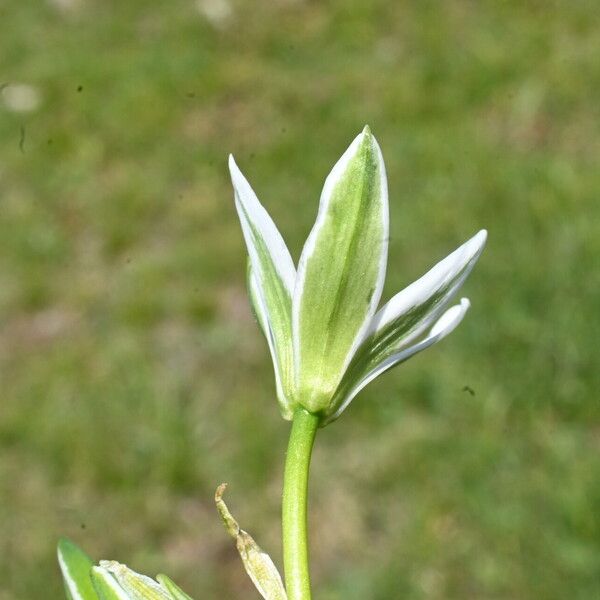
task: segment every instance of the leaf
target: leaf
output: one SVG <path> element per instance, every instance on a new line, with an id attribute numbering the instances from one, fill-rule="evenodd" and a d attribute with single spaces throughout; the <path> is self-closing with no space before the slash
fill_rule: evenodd
<path id="1" fill-rule="evenodd" d="M 292 323 L 294 339 L 296 385 L 296 396 L 309 411 L 318 412 L 326 408 L 338 385 L 344 371 L 361 341 L 379 302 L 384 281 L 387 256 L 389 219 L 386 174 L 382 155 L 377 142 L 366 127 L 340 158 L 325 181 L 316 222 L 306 242 L 300 259 L 292 309 Z"/>
<path id="2" fill-rule="evenodd" d="M 99 600 L 131 600 L 130 598 L 120 586 L 112 575 L 105 569 L 97 566 L 96 566 L 91 569 L 91 579 L 98 596 Z"/>
<path id="3" fill-rule="evenodd" d="M 167 576 L 163 574 L 159 574 L 157 577 L 157 580 L 164 589 L 169 592 L 173 600 L 192 600 L 192 598 L 184 592 Z"/>
<path id="4" fill-rule="evenodd" d="M 460 304 L 456 305 L 445 311 L 432 327 L 428 335 L 421 341 L 391 354 L 372 367 L 369 371 L 363 373 L 361 377 L 354 379 L 349 378 L 344 380 L 343 384 L 336 394 L 336 411 L 323 421 L 322 426 L 326 425 L 337 419 L 358 393 L 367 385 L 382 373 L 403 362 L 441 340 L 454 330 L 461 322 L 470 306 L 468 298 L 462 298 Z"/>
<path id="5" fill-rule="evenodd" d="M 221 483 L 215 494 L 215 502 L 226 529 L 230 536 L 236 540 L 236 546 L 241 557 L 246 571 L 257 589 L 265 600 L 287 600 L 287 595 L 279 572 L 271 559 L 258 545 L 248 533 L 240 529 L 239 525 L 229 511 L 222 497 L 227 485 Z"/>
<path id="6" fill-rule="evenodd" d="M 71 541 L 65 538 L 60 538 L 58 545 L 57 552 L 59 565 L 63 576 L 67 598 L 70 600 L 99 600 L 95 592 L 90 577 L 90 570 L 93 564 L 92 559 L 76 545 Z"/>
<path id="7" fill-rule="evenodd" d="M 259 305 L 261 318 L 268 327 L 263 325 L 274 359 L 274 365 L 279 378 L 278 395 L 285 413 L 291 415 L 290 401 L 293 378 L 293 367 L 291 321 L 291 304 L 296 275 L 296 271 L 290 254 L 282 237 L 268 213 L 260 203 L 250 185 L 237 166 L 231 155 L 229 165 L 235 193 L 235 204 L 240 220 L 249 255 L 252 273 L 250 294 L 255 296 L 255 305 Z M 266 333 L 270 330 L 270 338 Z"/>

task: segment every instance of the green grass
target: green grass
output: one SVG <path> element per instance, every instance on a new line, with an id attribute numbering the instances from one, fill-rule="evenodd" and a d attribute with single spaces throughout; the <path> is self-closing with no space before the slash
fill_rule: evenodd
<path id="1" fill-rule="evenodd" d="M 488 247 L 464 290 L 474 305 L 463 325 L 444 342 L 368 387 L 342 418 L 318 436 L 312 480 L 311 540 L 316 596 L 322 600 L 589 599 L 597 595 L 600 566 L 600 419 L 598 354 L 600 297 L 600 15 L 594 2 L 560 0 L 553 2 L 234 2 L 230 19 L 217 28 L 200 15 L 192 0 L 161 3 L 82 0 L 70 11 L 49 4 L 9 0 L 0 7 L 0 82 L 24 82 L 40 90 L 41 106 L 30 113 L 11 112 L 0 99 L 0 550 L 1 600 L 61 598 L 62 588 L 54 556 L 59 535 L 72 537 L 96 558 L 114 558 L 148 574 L 166 571 L 197 599 L 256 597 L 211 502 L 216 484 L 229 481 L 228 502 L 241 523 L 280 562 L 278 510 L 288 425 L 279 419 L 269 356 L 249 311 L 245 289 L 245 255 L 225 163 L 231 150 L 289 241 L 296 259 L 313 220 L 323 179 L 351 139 L 368 122 L 380 142 L 386 159 L 391 194 L 392 234 L 386 297 L 409 282 L 482 226 L 490 230 Z"/>

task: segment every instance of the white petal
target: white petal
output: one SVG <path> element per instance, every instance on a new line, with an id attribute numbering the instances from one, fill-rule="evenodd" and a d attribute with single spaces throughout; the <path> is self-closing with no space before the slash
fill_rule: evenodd
<path id="1" fill-rule="evenodd" d="M 273 364 L 276 384 L 277 397 L 282 414 L 285 419 L 291 420 L 293 416 L 293 412 L 291 404 L 291 399 L 285 391 L 282 379 L 282 369 L 280 363 L 273 331 L 264 303 L 264 302 L 253 271 L 250 267 L 248 278 L 248 284 L 250 300 L 260 327 L 267 341 Z"/>
<path id="2" fill-rule="evenodd" d="M 100 560 L 100 567 L 112 574 L 118 583 L 125 592 L 130 600 L 172 600 L 169 592 L 162 587 L 158 582 L 147 576 L 136 572 L 124 565 L 115 561 Z"/>
<path id="3" fill-rule="evenodd" d="M 252 275 L 249 280 L 250 296 L 262 328 L 268 341 L 275 367 L 278 392 L 278 396 L 285 418 L 289 418 L 291 409 L 289 405 L 290 392 L 293 381 L 293 355 L 291 323 L 292 297 L 296 274 L 292 259 L 283 239 L 269 215 L 260 203 L 251 187 L 236 165 L 234 159 L 230 156 L 229 164 L 235 192 L 235 201 L 248 251 Z"/>
<path id="4" fill-rule="evenodd" d="M 326 179 L 321 196 L 317 218 L 301 254 L 292 306 L 295 370 L 298 397 L 302 397 L 305 408 L 315 411 L 322 410 L 336 389 L 345 369 L 363 338 L 378 305 L 384 283 L 387 255 L 389 218 L 386 174 L 380 147 L 366 127 L 354 140 L 335 165 Z"/>
<path id="5" fill-rule="evenodd" d="M 426 338 L 417 343 L 389 356 L 363 377 L 346 396 L 334 414 L 322 423 L 325 425 L 337 419 L 354 398 L 363 388 L 380 375 L 391 368 L 407 360 L 416 354 L 428 348 L 444 338 L 458 326 L 463 319 L 470 306 L 470 301 L 466 298 L 462 298 L 459 304 L 448 309 L 435 323 Z"/>
<path id="6" fill-rule="evenodd" d="M 268 249 L 276 269 L 291 295 L 294 288 L 296 273 L 293 261 L 285 242 L 270 216 L 259 201 L 255 193 L 235 162 L 233 155 L 229 156 L 229 168 L 234 187 L 236 204 L 251 257 L 255 245 L 247 239 L 250 234 L 247 230 L 250 223 L 258 230 Z M 253 259 L 253 266 L 255 270 L 259 268 Z"/>
<path id="7" fill-rule="evenodd" d="M 444 293 L 444 299 L 449 299 L 452 295 L 462 284 L 472 269 L 483 249 L 487 238 L 487 230 L 482 230 L 437 264 L 424 275 L 397 294 L 374 316 L 367 336 L 380 331 L 393 321 L 413 308 L 425 303 L 446 286 L 448 286 Z M 434 314 L 420 328 L 420 332 L 435 319 Z"/>
<path id="8" fill-rule="evenodd" d="M 439 318 L 431 329 L 428 339 L 436 338 L 434 343 L 441 340 L 454 330 L 461 322 L 470 306 L 470 302 L 468 298 L 462 298 L 459 304 L 454 306 L 449 309 Z"/>
<path id="9" fill-rule="evenodd" d="M 337 389 L 332 404 L 332 413 L 339 414 L 339 404 L 347 405 L 347 395 L 370 374 L 377 370 L 379 366 L 388 364 L 388 359 L 394 361 L 401 351 L 418 338 L 438 319 L 452 297 L 470 273 L 483 249 L 487 235 L 486 231 L 482 230 L 436 265 L 422 277 L 392 298 L 374 317 L 369 332 L 356 352 Z"/>

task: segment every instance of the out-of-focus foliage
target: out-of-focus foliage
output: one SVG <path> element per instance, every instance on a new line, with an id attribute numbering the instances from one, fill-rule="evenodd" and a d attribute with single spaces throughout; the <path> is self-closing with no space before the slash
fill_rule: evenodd
<path id="1" fill-rule="evenodd" d="M 233 481 L 246 500 L 236 513 L 278 563 L 280 485 L 287 430 L 278 413 L 269 354 L 249 311 L 245 288 L 245 255 L 225 162 L 232 150 L 289 243 L 295 259 L 314 219 L 323 179 L 348 142 L 368 122 L 376 134 L 387 160 L 393 230 L 385 297 L 410 282 L 481 226 L 491 230 L 486 252 L 464 291 L 474 304 L 461 329 L 436 348 L 386 376 L 360 394 L 342 420 L 319 435 L 313 472 L 311 531 L 316 588 L 322 600 L 508 598 L 588 600 L 595 595 L 600 564 L 600 413 L 597 347 L 600 336 L 600 102 L 600 15 L 594 2 L 352 2 L 181 0 L 163 3 L 72 0 L 6 1 L 0 7 L 0 536 L 1 600 L 60 598 L 63 592 L 53 550 L 60 534 L 69 535 L 98 558 L 113 557 L 141 572 L 167 572 L 196 598 L 243 598 L 254 593 L 214 512 L 211 492 L 219 481 Z"/>

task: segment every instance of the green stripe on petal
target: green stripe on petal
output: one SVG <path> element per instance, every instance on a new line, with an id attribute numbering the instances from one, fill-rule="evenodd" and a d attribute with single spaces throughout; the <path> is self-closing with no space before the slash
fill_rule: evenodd
<path id="1" fill-rule="evenodd" d="M 351 389 L 369 373 L 390 356 L 398 352 L 420 336 L 443 312 L 453 296 L 462 285 L 477 261 L 485 245 L 487 232 L 482 230 L 437 264 L 419 279 L 394 296 L 374 317 L 364 340 L 355 354 L 345 374 L 330 409 L 337 413 L 341 403 L 347 406 L 346 396 Z"/>
<path id="2" fill-rule="evenodd" d="M 426 337 L 419 342 L 389 355 L 357 379 L 345 378 L 336 393 L 335 402 L 336 410 L 323 420 L 322 427 L 337 419 L 359 392 L 372 381 L 387 370 L 404 362 L 416 354 L 428 348 L 444 338 L 458 326 L 464 317 L 470 306 L 468 298 L 462 298 L 460 304 L 456 305 L 445 311 L 435 323 Z"/>
<path id="3" fill-rule="evenodd" d="M 112 575 L 104 568 L 95 566 L 91 569 L 91 579 L 98 596 L 99 600 L 132 600 L 125 592 L 119 585 Z"/>
<path id="4" fill-rule="evenodd" d="M 361 356 L 366 352 L 369 362 L 379 362 L 388 355 L 405 346 L 427 329 L 439 316 L 469 275 L 483 250 L 487 237 L 487 232 L 482 230 L 433 267 L 424 275 L 397 294 L 377 312 L 372 321 L 364 341 L 355 356 L 353 367 L 360 361 L 364 360 Z"/>
<path id="5" fill-rule="evenodd" d="M 379 302 L 384 281 L 387 256 L 389 218 L 386 174 L 382 155 L 377 142 L 366 127 L 341 157 L 325 181 L 316 222 L 307 240 L 301 256 L 293 301 L 293 325 L 296 383 L 295 400 L 310 411 L 317 412 L 325 410 L 352 356 L 362 339 Z"/>
<path id="6" fill-rule="evenodd" d="M 98 596 L 95 592 L 90 576 L 90 570 L 93 565 L 91 558 L 76 545 L 66 538 L 61 538 L 58 544 L 57 552 L 59 565 L 64 579 L 66 593 L 69 600 L 98 600 Z"/>
<path id="7" fill-rule="evenodd" d="M 177 586 L 170 578 L 163 574 L 159 574 L 157 577 L 157 580 L 164 589 L 168 591 L 171 596 L 173 600 L 192 600 L 192 598 Z"/>
<path id="8" fill-rule="evenodd" d="M 269 346 L 271 345 L 271 341 L 268 336 L 269 332 L 266 312 L 261 298 L 257 282 L 252 270 L 252 266 L 250 261 L 248 258 L 247 265 L 247 286 L 252 312 L 263 334 L 269 342 Z M 277 357 L 273 354 L 273 361 Z"/>
<path id="9" fill-rule="evenodd" d="M 229 165 L 235 193 L 235 203 L 248 251 L 252 274 L 250 293 L 257 316 L 265 334 L 270 330 L 272 339 L 267 335 L 280 381 L 279 397 L 281 405 L 285 406 L 284 415 L 291 414 L 291 409 L 288 405 L 293 377 L 293 364 L 291 324 L 292 293 L 295 284 L 296 272 L 292 259 L 283 239 L 269 215 L 259 201 L 251 187 L 230 155 Z"/>
<path id="10" fill-rule="evenodd" d="M 400 344 L 405 344 L 425 330 L 438 316 L 469 275 L 483 250 L 487 237 L 487 232 L 482 230 L 433 267 L 424 275 L 397 294 L 374 316 L 362 346 L 397 349 Z"/>
<path id="11" fill-rule="evenodd" d="M 256 318 L 260 328 L 266 338 L 273 362 L 276 385 L 277 396 L 282 416 L 288 420 L 292 420 L 294 411 L 291 402 L 290 393 L 285 390 L 283 384 L 280 363 L 273 332 L 263 301 L 250 261 L 248 261 L 247 276 L 247 284 L 252 310 Z"/>
<path id="12" fill-rule="evenodd" d="M 155 581 L 149 577 L 138 573 L 128 568 L 127 566 L 115 561 L 100 561 L 100 566 L 114 576 L 116 580 L 130 600 L 172 600 L 171 595 Z"/>

